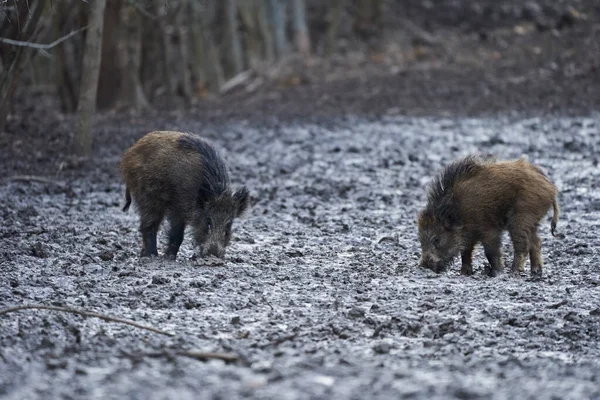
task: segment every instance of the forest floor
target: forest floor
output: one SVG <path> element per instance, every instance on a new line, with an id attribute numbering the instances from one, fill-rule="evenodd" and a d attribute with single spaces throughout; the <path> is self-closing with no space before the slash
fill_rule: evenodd
<path id="1" fill-rule="evenodd" d="M 58 114 L 41 93 L 24 91 L 0 141 L 0 307 L 33 304 L 74 307 L 131 320 L 176 334 L 173 338 L 122 324 L 51 311 L 32 310 L 0 315 L 0 397 L 8 399 L 41 398 L 205 398 L 324 399 L 401 398 L 600 398 L 600 167 L 600 27 L 598 14 L 575 14 L 570 18 L 559 15 L 550 28 L 526 22 L 501 27 L 453 30 L 440 25 L 430 31 L 438 39 L 400 54 L 389 48 L 369 53 L 358 63 L 342 62 L 353 57 L 314 62 L 312 66 L 265 84 L 250 94 L 242 87 L 221 98 L 206 99 L 186 108 L 134 114 L 101 113 L 96 120 L 95 152 L 87 161 L 69 157 L 75 118 Z M 482 276 L 485 260 L 478 250 L 473 277 L 460 277 L 458 264 L 440 276 L 417 266 L 419 251 L 415 218 L 426 199 L 425 186 L 444 164 L 469 152 L 493 153 L 503 159 L 525 155 L 545 169 L 559 188 L 562 213 L 555 239 L 550 235 L 548 218 L 540 226 L 545 262 L 543 277 Z M 145 133 L 159 128 L 199 133 L 214 142 L 227 161 L 234 184 L 246 184 L 254 200 L 249 214 L 234 224 L 234 237 L 222 263 L 196 259 L 190 238 L 186 238 L 178 260 L 140 261 L 136 213 L 123 213 L 124 186 L 117 170 L 122 152 Z M 201 351 L 235 354 L 238 359 L 201 361 L 177 353 Z M 509 262 L 513 253 L 505 237 L 504 249 Z"/>

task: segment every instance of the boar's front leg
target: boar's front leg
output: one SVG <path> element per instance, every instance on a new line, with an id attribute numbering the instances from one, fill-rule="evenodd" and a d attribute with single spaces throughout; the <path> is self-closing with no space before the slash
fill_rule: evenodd
<path id="1" fill-rule="evenodd" d="M 168 245 L 166 250 L 165 255 L 169 258 L 175 259 L 184 238 L 185 225 L 185 221 L 181 218 L 177 216 L 169 216 L 170 228 L 168 238 Z"/>
<path id="2" fill-rule="evenodd" d="M 497 276 L 502 273 L 503 267 L 501 245 L 501 231 L 490 231 L 485 234 L 482 241 L 484 248 L 485 255 L 490 265 L 489 276 L 493 277 Z"/>
<path id="3" fill-rule="evenodd" d="M 476 238 L 472 237 L 468 237 L 465 243 L 465 247 L 461 253 L 461 263 L 462 261 L 461 270 L 461 275 L 466 275 L 468 276 L 473 274 L 472 265 L 472 255 L 474 247 L 477 242 Z"/>

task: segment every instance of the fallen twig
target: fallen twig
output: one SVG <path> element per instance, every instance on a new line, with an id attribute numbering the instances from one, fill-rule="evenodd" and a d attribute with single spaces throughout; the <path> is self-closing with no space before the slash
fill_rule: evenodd
<path id="1" fill-rule="evenodd" d="M 34 182 L 41 183 L 54 184 L 61 187 L 65 186 L 65 183 L 41 176 L 27 175 L 17 175 L 7 178 L 12 181 L 19 182 L 25 182 L 29 183 Z"/>
<path id="2" fill-rule="evenodd" d="M 39 235 L 49 232 L 44 228 L 38 228 L 40 229 L 36 229 L 26 230 L 18 232 L 20 234 Z"/>
<path id="3" fill-rule="evenodd" d="M 64 312 L 80 315 L 86 317 L 93 317 L 101 319 L 108 322 L 113 322 L 125 324 L 157 333 L 168 336 L 175 336 L 175 333 L 168 332 L 151 327 L 139 324 L 133 321 L 109 316 L 93 312 L 71 308 L 42 305 L 22 305 L 4 309 L 0 309 L 0 316 L 6 314 L 13 312 L 31 309 L 37 309 Z"/>
<path id="4" fill-rule="evenodd" d="M 211 359 L 215 359 L 222 360 L 226 362 L 232 362 L 237 360 L 240 358 L 236 354 L 230 353 L 201 352 L 199 351 L 183 351 L 179 352 L 176 352 L 176 355 L 184 356 L 192 358 L 199 360 L 204 361 Z"/>
<path id="5" fill-rule="evenodd" d="M 556 309 L 560 308 L 560 307 L 568 304 L 568 300 L 565 299 L 557 303 L 547 306 L 548 309 Z"/>
<path id="6" fill-rule="evenodd" d="M 252 70 L 246 70 L 236 75 L 222 85 L 219 89 L 220 93 L 223 94 L 243 84 L 248 81 L 251 77 L 253 72 Z"/>
<path id="7" fill-rule="evenodd" d="M 160 352 L 147 353 L 133 354 L 123 352 L 129 357 L 134 358 L 149 357 L 154 358 L 165 357 L 182 356 L 191 358 L 202 361 L 207 361 L 213 359 L 222 360 L 226 362 L 233 362 L 238 360 L 239 356 L 235 354 L 231 353 L 204 352 L 198 351 L 169 351 L 165 350 Z"/>
<path id="8" fill-rule="evenodd" d="M 389 322 L 387 323 L 383 323 L 379 325 L 375 328 L 373 333 L 371 337 L 374 338 L 378 337 L 381 332 L 384 328 L 388 328 L 390 327 L 390 323 Z"/>
<path id="9" fill-rule="evenodd" d="M 289 335 L 288 335 L 277 338 L 277 339 L 263 345 L 259 347 L 263 349 L 264 349 L 268 347 L 277 347 L 282 344 L 288 341 L 293 340 L 297 337 L 298 337 L 298 333 L 294 333 Z"/>

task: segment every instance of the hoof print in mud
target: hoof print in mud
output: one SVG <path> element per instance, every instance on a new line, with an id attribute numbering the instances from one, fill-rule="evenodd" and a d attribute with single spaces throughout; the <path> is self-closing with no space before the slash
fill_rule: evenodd
<path id="1" fill-rule="evenodd" d="M 158 275 L 154 275 L 152 278 L 152 284 L 158 285 L 162 285 L 167 284 L 171 282 L 171 279 L 164 276 Z"/>
<path id="2" fill-rule="evenodd" d="M 48 246 L 40 242 L 37 242 L 31 246 L 30 249 L 30 253 L 33 257 L 42 258 L 48 258 L 50 255 L 48 248 Z"/>

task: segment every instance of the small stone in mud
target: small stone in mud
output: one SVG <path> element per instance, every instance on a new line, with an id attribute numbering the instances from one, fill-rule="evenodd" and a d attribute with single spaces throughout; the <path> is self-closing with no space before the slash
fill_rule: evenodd
<path id="1" fill-rule="evenodd" d="M 292 250 L 285 253 L 288 257 L 302 257 L 305 255 L 299 250 Z"/>
<path id="2" fill-rule="evenodd" d="M 235 325 L 239 325 L 241 322 L 240 316 L 235 316 L 231 318 L 231 324 Z"/>
<path id="3" fill-rule="evenodd" d="M 64 369 L 67 368 L 68 364 L 67 360 L 57 360 L 51 359 L 53 360 L 48 360 L 46 363 L 46 367 L 50 370 L 60 369 Z"/>
<path id="4" fill-rule="evenodd" d="M 31 255 L 38 258 L 48 258 L 49 254 L 46 246 L 40 242 L 36 242 L 35 244 L 31 246 L 30 251 Z"/>
<path id="5" fill-rule="evenodd" d="M 10 282 L 10 286 L 13 288 L 15 288 L 19 286 L 19 281 L 15 279 L 11 279 Z"/>
<path id="6" fill-rule="evenodd" d="M 166 277 L 158 275 L 154 275 L 156 276 L 153 276 L 152 281 L 153 284 L 160 285 L 170 283 L 170 279 Z"/>
<path id="7" fill-rule="evenodd" d="M 104 251 L 103 251 L 99 254 L 99 258 L 103 261 L 109 261 L 113 259 L 114 258 L 114 254 L 112 251 L 106 250 Z"/>
<path id="8" fill-rule="evenodd" d="M 24 208 L 19 210 L 18 213 L 19 218 L 24 219 L 28 219 L 30 218 L 39 216 L 39 214 L 35 207 L 29 205 Z"/>
<path id="9" fill-rule="evenodd" d="M 385 342 L 379 342 L 373 346 L 373 349 L 376 354 L 387 354 L 389 353 L 391 349 L 391 345 L 389 343 Z"/>
<path id="10" fill-rule="evenodd" d="M 357 307 L 353 307 L 355 308 L 350 309 L 348 313 L 348 316 L 351 318 L 359 318 L 364 317 L 365 313 L 365 311 Z"/>

